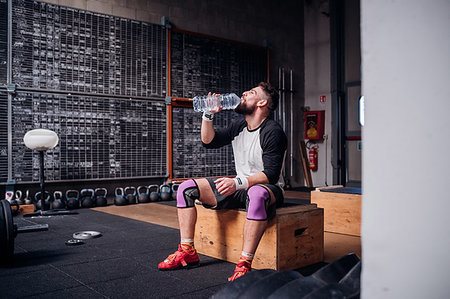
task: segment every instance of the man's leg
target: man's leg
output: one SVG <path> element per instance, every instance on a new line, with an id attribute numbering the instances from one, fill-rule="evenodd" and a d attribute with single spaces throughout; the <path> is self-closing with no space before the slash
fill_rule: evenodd
<path id="1" fill-rule="evenodd" d="M 171 255 L 157 266 L 161 270 L 172 270 L 187 266 L 198 265 L 199 259 L 194 244 L 195 225 L 197 217 L 197 214 L 195 206 L 195 200 L 199 200 L 203 203 L 213 206 L 217 204 L 214 194 L 207 180 L 205 179 L 199 179 L 197 180 L 187 180 L 180 185 L 177 192 L 177 206 L 181 240 L 178 251 Z"/>
<path id="2" fill-rule="evenodd" d="M 267 225 L 267 211 L 270 205 L 275 204 L 276 199 L 271 190 L 261 185 L 256 185 L 249 188 L 248 193 L 247 218 L 244 225 L 243 238 L 243 245 L 241 257 L 236 267 L 235 272 L 228 280 L 232 281 L 240 277 L 251 270 L 251 264 L 258 245 Z"/>
<path id="3" fill-rule="evenodd" d="M 180 230 L 180 235 L 182 239 L 193 239 L 195 232 L 195 226 L 197 215 L 195 205 L 194 203 L 191 207 L 191 203 L 182 203 L 186 199 L 182 198 L 178 199 L 178 193 L 177 196 L 178 218 Z M 198 191 L 193 191 L 193 193 L 198 192 L 198 194 L 193 194 L 194 200 L 197 199 L 203 203 L 208 205 L 213 206 L 217 205 L 217 201 L 208 181 L 205 179 L 196 179 L 195 183 L 191 180 L 185 181 L 190 183 L 186 184 L 192 189 L 192 185 L 196 184 Z M 181 188 L 180 184 L 179 191 Z M 192 181 L 192 183 L 188 182 Z"/>

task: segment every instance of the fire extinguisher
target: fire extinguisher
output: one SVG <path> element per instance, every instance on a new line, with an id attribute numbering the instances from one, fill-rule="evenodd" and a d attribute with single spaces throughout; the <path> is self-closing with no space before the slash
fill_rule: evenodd
<path id="1" fill-rule="evenodd" d="M 309 164 L 309 168 L 314 171 L 316 171 L 318 168 L 318 146 L 316 145 L 314 145 L 309 148 L 308 156 Z"/>

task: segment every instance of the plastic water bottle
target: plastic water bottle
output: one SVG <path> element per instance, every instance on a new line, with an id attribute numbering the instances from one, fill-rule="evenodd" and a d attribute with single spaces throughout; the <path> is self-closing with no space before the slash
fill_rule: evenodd
<path id="1" fill-rule="evenodd" d="M 228 110 L 232 110 L 241 102 L 241 98 L 234 93 L 227 93 L 229 94 L 224 94 L 218 97 L 213 95 L 207 96 L 197 96 L 193 98 L 193 105 L 194 111 L 199 112 L 209 111 L 217 109 L 219 106 L 223 106 L 223 109 Z"/>

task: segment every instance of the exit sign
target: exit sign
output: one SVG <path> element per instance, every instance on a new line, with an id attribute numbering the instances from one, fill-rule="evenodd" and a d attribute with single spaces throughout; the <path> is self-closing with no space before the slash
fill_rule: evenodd
<path id="1" fill-rule="evenodd" d="M 325 95 L 321 95 L 320 97 L 320 101 L 321 103 L 325 103 L 326 101 L 326 96 Z"/>

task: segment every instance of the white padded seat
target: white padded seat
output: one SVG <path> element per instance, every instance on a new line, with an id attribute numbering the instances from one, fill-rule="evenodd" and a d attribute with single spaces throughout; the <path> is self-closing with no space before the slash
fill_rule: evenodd
<path id="1" fill-rule="evenodd" d="M 24 137 L 24 142 L 27 147 L 32 150 L 43 151 L 47 150 L 52 149 L 58 144 L 59 138 L 55 132 L 47 129 L 35 129 L 27 132 Z"/>

